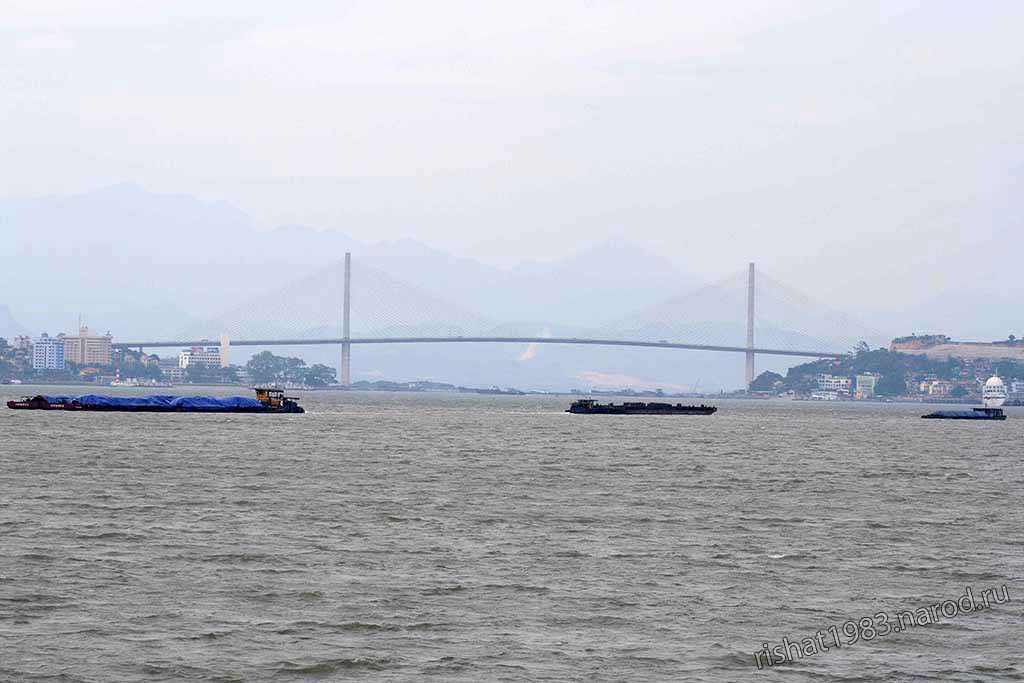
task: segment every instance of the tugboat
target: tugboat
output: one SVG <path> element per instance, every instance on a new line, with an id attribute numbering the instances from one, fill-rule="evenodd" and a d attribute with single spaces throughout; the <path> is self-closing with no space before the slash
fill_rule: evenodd
<path id="1" fill-rule="evenodd" d="M 703 405 L 697 406 L 680 404 L 632 402 L 601 404 L 592 399 L 582 399 L 573 402 L 566 412 L 577 414 L 651 415 L 710 415 L 717 411 L 717 407 Z"/>
<path id="2" fill-rule="evenodd" d="M 140 397 L 119 397 L 90 394 L 75 397 L 38 395 L 7 403 L 8 409 L 31 410 L 94 411 L 117 412 L 234 413 L 305 413 L 294 397 L 285 397 L 283 389 L 255 388 L 256 399 L 237 396 L 223 398 L 198 396 L 174 396 L 160 395 Z"/>

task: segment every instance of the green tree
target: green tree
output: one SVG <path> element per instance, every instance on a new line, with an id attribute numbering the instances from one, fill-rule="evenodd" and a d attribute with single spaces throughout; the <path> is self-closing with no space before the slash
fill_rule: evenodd
<path id="1" fill-rule="evenodd" d="M 303 372 L 301 382 L 302 384 L 313 387 L 320 387 L 329 385 L 335 383 L 336 379 L 336 369 L 322 364 L 315 364 Z"/>
<path id="2" fill-rule="evenodd" d="M 7 380 L 12 378 L 14 374 L 14 354 L 12 349 L 5 338 L 0 337 L 0 380 Z"/>
<path id="3" fill-rule="evenodd" d="M 268 351 L 264 351 L 252 357 L 246 366 L 254 382 L 259 384 L 280 383 L 298 383 L 314 386 L 323 386 L 335 382 L 335 370 L 327 366 L 318 364 L 308 368 L 302 359 L 294 357 L 286 357 L 276 356 Z"/>
<path id="4" fill-rule="evenodd" d="M 140 370 L 144 378 L 158 381 L 163 379 L 163 373 L 157 362 L 150 363 L 152 364 L 142 366 Z"/>
<path id="5" fill-rule="evenodd" d="M 213 371 L 214 369 L 204 364 L 190 363 L 186 369 L 186 377 L 189 383 L 197 384 L 208 383 L 217 379 Z"/>
<path id="6" fill-rule="evenodd" d="M 898 396 L 906 394 L 906 383 L 902 375 L 894 374 L 888 374 L 881 377 L 878 381 L 875 388 L 876 394 L 883 396 Z"/>
<path id="7" fill-rule="evenodd" d="M 287 382 L 301 382 L 306 370 L 306 364 L 302 359 L 294 357 L 283 357 L 284 366 L 280 378 Z"/>
<path id="8" fill-rule="evenodd" d="M 276 356 L 267 350 L 255 355 L 247 362 L 246 367 L 253 381 L 258 384 L 272 383 L 278 380 L 279 376 L 282 375 L 285 368 L 284 358 Z"/>
<path id="9" fill-rule="evenodd" d="M 783 386 L 785 382 L 785 378 L 777 373 L 766 371 L 760 374 L 752 383 L 750 387 L 752 391 L 765 392 L 774 391 Z"/>
<path id="10" fill-rule="evenodd" d="M 997 362 L 993 369 L 993 373 L 1005 379 L 1011 379 L 1024 377 L 1024 366 L 1017 362 L 1008 359 Z"/>
<path id="11" fill-rule="evenodd" d="M 221 380 L 228 383 L 239 383 L 239 378 L 238 373 L 239 367 L 232 365 L 220 369 Z"/>

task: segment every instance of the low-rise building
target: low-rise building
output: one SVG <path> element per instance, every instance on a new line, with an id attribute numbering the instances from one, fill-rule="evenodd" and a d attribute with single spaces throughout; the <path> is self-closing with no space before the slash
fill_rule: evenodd
<path id="1" fill-rule="evenodd" d="M 1024 381 L 1020 380 L 1013 380 L 1010 384 L 1009 393 L 1011 398 L 1019 399 L 1024 398 Z"/>
<path id="2" fill-rule="evenodd" d="M 178 358 L 178 366 L 183 369 L 187 369 L 191 365 L 199 365 L 211 367 L 221 367 L 221 353 L 220 348 L 215 346 L 209 347 L 201 347 L 197 346 L 180 352 Z"/>
<path id="3" fill-rule="evenodd" d="M 829 390 L 811 392 L 810 397 L 813 400 L 834 401 L 839 400 L 840 397 L 838 392 Z"/>
<path id="4" fill-rule="evenodd" d="M 66 366 L 64 340 L 62 336 L 50 337 L 46 332 L 32 341 L 32 368 L 38 370 L 63 370 Z"/>
<path id="5" fill-rule="evenodd" d="M 826 374 L 821 374 L 817 376 L 818 389 L 827 392 L 833 392 L 849 394 L 851 390 L 851 381 L 849 377 L 837 376 Z"/>
<path id="6" fill-rule="evenodd" d="M 878 380 L 878 375 L 870 373 L 856 375 L 856 394 L 858 398 L 870 398 L 874 396 Z"/>
<path id="7" fill-rule="evenodd" d="M 166 381 L 173 384 L 179 384 L 184 382 L 186 378 L 186 369 L 177 366 L 161 367 L 161 374 Z"/>

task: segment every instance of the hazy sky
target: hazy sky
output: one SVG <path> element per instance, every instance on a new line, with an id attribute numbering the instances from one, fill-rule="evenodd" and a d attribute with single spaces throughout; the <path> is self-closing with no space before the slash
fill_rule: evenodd
<path id="1" fill-rule="evenodd" d="M 957 253 L 980 234 L 996 236 L 1020 225 L 1024 106 L 1024 3 L 1018 1 L 750 2 L 328 2 L 192 1 L 160 2 L 0 0 L 0 195 L 10 197 L 76 192 L 116 182 L 230 201 L 265 227 L 291 222 L 344 231 L 364 240 L 410 237 L 496 264 L 565 255 L 584 243 L 621 236 L 671 256 L 699 274 L 732 270 L 753 257 L 776 273 L 801 267 L 804 277 L 854 282 L 866 272 L 837 273 L 836 260 L 863 262 L 870 277 L 904 277 L 916 267 L 930 273 L 938 257 Z"/>

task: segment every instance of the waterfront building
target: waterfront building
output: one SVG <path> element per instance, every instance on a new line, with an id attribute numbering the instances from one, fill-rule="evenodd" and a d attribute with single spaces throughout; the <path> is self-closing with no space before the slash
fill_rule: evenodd
<path id="1" fill-rule="evenodd" d="M 1010 385 L 1010 397 L 1015 399 L 1019 399 L 1024 398 L 1024 381 L 1020 380 L 1013 380 Z"/>
<path id="2" fill-rule="evenodd" d="M 820 391 L 815 391 L 810 394 L 810 398 L 813 400 L 834 401 L 839 400 L 840 396 L 838 392 L 830 390 L 824 390 Z"/>
<path id="3" fill-rule="evenodd" d="M 848 394 L 850 393 L 852 383 L 849 377 L 835 376 L 828 374 L 821 374 L 817 376 L 818 388 L 825 392 L 834 392 Z"/>
<path id="4" fill-rule="evenodd" d="M 954 383 L 944 380 L 933 380 L 928 387 L 928 394 L 931 396 L 947 396 L 951 394 L 954 387 Z"/>
<path id="5" fill-rule="evenodd" d="M 112 337 L 109 332 L 105 335 L 93 335 L 87 326 L 81 326 L 77 336 L 63 336 L 65 361 L 81 366 L 111 366 L 112 348 Z"/>
<path id="6" fill-rule="evenodd" d="M 166 381 L 175 384 L 179 384 L 184 382 L 186 378 L 186 370 L 176 365 L 175 366 L 165 367 L 161 367 L 161 374 Z"/>
<path id="7" fill-rule="evenodd" d="M 65 348 L 63 336 L 51 337 L 44 333 L 32 342 L 32 368 L 38 370 L 65 370 Z"/>
<path id="8" fill-rule="evenodd" d="M 191 365 L 199 365 L 211 367 L 220 367 L 222 364 L 222 358 L 220 348 L 215 346 L 209 347 L 202 347 L 196 346 L 189 349 L 183 350 L 179 354 L 178 361 L 178 366 L 183 369 L 187 369 Z"/>
<path id="9" fill-rule="evenodd" d="M 856 393 L 859 398 L 870 398 L 874 396 L 878 379 L 877 375 L 868 373 L 856 375 Z"/>

